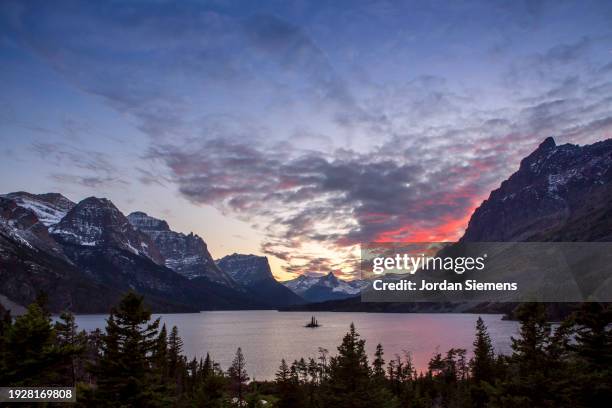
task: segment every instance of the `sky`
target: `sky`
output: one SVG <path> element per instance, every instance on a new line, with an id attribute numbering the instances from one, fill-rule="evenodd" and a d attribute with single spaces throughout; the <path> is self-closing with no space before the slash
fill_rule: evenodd
<path id="1" fill-rule="evenodd" d="M 474 209 L 549 135 L 559 143 L 586 144 L 612 137 L 612 1 L 193 1 L 1 1 L 0 10 L 0 191 L 59 192 L 76 202 L 91 195 L 110 198 L 124 214 L 139 210 L 168 221 L 172 229 L 202 235 L 215 259 L 234 252 L 267 255 L 276 278 L 287 279 L 302 274 L 334 273 L 350 279 L 356 271 L 360 243 L 387 241 L 453 241 L 461 236 Z"/>

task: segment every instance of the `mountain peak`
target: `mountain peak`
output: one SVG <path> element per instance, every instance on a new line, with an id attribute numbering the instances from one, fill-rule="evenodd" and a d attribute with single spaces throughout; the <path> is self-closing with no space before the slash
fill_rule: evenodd
<path id="1" fill-rule="evenodd" d="M 87 208 L 96 207 L 107 208 L 107 209 L 119 211 L 112 201 L 106 198 L 102 198 L 91 196 L 80 201 L 77 205 L 80 209 Z"/>
<path id="2" fill-rule="evenodd" d="M 333 282 L 338 282 L 338 279 L 332 271 L 329 272 L 329 273 L 321 277 L 321 279 L 326 281 Z"/>
<path id="3" fill-rule="evenodd" d="M 267 257 L 248 254 L 240 254 L 234 253 L 234 254 L 226 256 L 216 261 L 221 270 L 229 274 L 236 281 L 244 284 L 262 280 L 266 280 L 270 279 L 274 280 Z"/>
<path id="4" fill-rule="evenodd" d="M 539 145 L 537 150 L 549 150 L 556 147 L 556 143 L 553 137 L 548 137 Z"/>
<path id="5" fill-rule="evenodd" d="M 127 217 L 131 224 L 137 228 L 143 231 L 170 231 L 170 228 L 168 224 L 165 220 L 158 219 L 148 215 L 145 212 L 138 211 L 130 213 Z"/>
<path id="6" fill-rule="evenodd" d="M 74 206 L 59 223 L 50 228 L 50 232 L 66 242 L 82 246 L 106 246 L 120 248 L 136 254 L 140 254 L 148 257 L 158 264 L 163 263 L 163 258 L 154 244 L 147 236 L 135 229 L 117 207 L 109 200 L 105 198 L 98 198 L 93 196 L 84 199 Z"/>

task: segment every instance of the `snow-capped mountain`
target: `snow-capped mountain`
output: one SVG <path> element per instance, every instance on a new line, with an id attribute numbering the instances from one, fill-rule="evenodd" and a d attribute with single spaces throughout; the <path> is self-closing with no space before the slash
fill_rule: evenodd
<path id="1" fill-rule="evenodd" d="M 246 288 L 263 301 L 267 303 L 285 306 L 303 303 L 303 299 L 284 286 L 275 279 L 271 271 L 269 263 L 267 258 L 262 256 L 239 254 L 234 253 L 216 261 L 217 265 L 225 272 L 229 274 L 234 280 Z"/>
<path id="2" fill-rule="evenodd" d="M 48 295 L 50 311 L 57 312 L 69 309 L 76 312 L 93 313 L 107 312 L 110 306 L 116 303 L 126 291 L 133 290 L 144 295 L 147 302 L 156 311 L 194 311 L 211 309 L 262 308 L 268 306 L 242 289 L 238 290 L 200 278 L 189 280 L 164 265 L 164 258 L 151 238 L 131 225 L 127 219 L 109 200 L 91 197 L 76 204 L 56 223 L 52 223 L 69 205 L 62 207 L 55 206 L 55 218 L 49 218 L 50 212 L 40 205 L 32 205 L 32 198 L 62 198 L 57 194 L 32 195 L 27 192 L 0 196 L 0 296 L 0 302 L 5 299 L 18 305 L 28 305 L 41 290 Z M 46 223 L 40 222 L 37 213 L 46 218 Z M 210 263 L 215 267 L 211 257 Z"/>
<path id="3" fill-rule="evenodd" d="M 59 222 L 76 204 L 62 195 L 57 193 L 33 194 L 21 191 L 7 194 L 3 197 L 11 199 L 19 206 L 33 211 L 41 223 L 48 227 Z"/>
<path id="4" fill-rule="evenodd" d="M 56 256 L 63 257 L 63 252 L 61 246 L 53 239 L 49 235 L 47 228 L 38 218 L 36 214 L 32 209 L 18 205 L 16 201 L 5 196 L 0 198 L 0 229 L 5 235 L 30 248 L 36 251 L 48 251 L 54 253 Z"/>
<path id="5" fill-rule="evenodd" d="M 99 246 L 112 247 L 126 250 L 138 255 L 146 256 L 158 264 L 163 264 L 164 260 L 159 251 L 148 236 L 134 228 L 127 219 L 110 200 L 104 198 L 88 197 L 80 202 L 69 211 L 60 221 L 49 228 L 52 235 L 61 241 L 75 245 L 86 246 Z"/>
<path id="6" fill-rule="evenodd" d="M 237 287 L 236 282 L 227 274 L 217 267 L 202 238 L 192 233 L 187 235 L 179 232 L 172 231 L 166 221 L 152 217 L 143 212 L 133 212 L 126 217 L 133 226 L 151 238 L 159 250 L 164 260 L 165 266 L 190 279 L 201 277 L 205 277 L 215 282 L 231 287 Z"/>
<path id="7" fill-rule="evenodd" d="M 282 282 L 283 285 L 310 302 L 319 302 L 328 300 L 341 299 L 359 295 L 360 291 L 368 285 L 367 281 L 360 280 L 346 281 L 339 279 L 330 271 L 327 275 L 321 276 L 312 276 L 302 275 L 292 280 Z"/>
<path id="8" fill-rule="evenodd" d="M 81 274 L 76 266 L 64 253 L 63 248 L 48 232 L 47 227 L 38 218 L 37 214 L 27 205 L 22 207 L 14 200 L 5 196 L 0 197 L 0 293 L 14 303 L 22 306 L 32 302 L 36 295 L 42 291 L 48 294 L 49 308 L 55 312 L 71 308 L 84 312 L 95 312 L 105 310 L 109 299 L 116 300 L 121 294 L 96 283 Z"/>

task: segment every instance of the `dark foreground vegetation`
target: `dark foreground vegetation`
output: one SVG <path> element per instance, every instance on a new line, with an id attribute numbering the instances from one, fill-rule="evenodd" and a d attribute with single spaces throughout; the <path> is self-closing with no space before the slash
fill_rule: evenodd
<path id="1" fill-rule="evenodd" d="M 365 343 L 352 324 L 335 354 L 320 348 L 319 356 L 289 363 L 282 359 L 275 380 L 267 382 L 249 382 L 245 359 L 239 348 L 231 366 L 225 372 L 210 358 L 188 360 L 182 353 L 182 342 L 175 326 L 169 331 L 150 315 L 140 296 L 130 293 L 111 311 L 105 331 L 78 332 L 73 315 L 66 313 L 53 325 L 42 298 L 28 307 L 27 313 L 13 320 L 5 310 L 0 321 L 0 385 L 29 386 L 60 385 L 77 387 L 77 405 L 88 407 L 305 407 L 531 407 L 608 407 L 612 398 L 612 311 L 609 305 L 587 304 L 553 330 L 545 317 L 542 304 L 525 304 L 519 310 L 520 335 L 512 340 L 512 356 L 495 355 L 487 329 L 481 319 L 477 320 L 473 357 L 468 359 L 466 349 L 452 349 L 443 354 L 434 354 L 425 373 L 416 373 L 409 355 L 388 357 L 379 343 L 371 365 L 365 351 Z"/>

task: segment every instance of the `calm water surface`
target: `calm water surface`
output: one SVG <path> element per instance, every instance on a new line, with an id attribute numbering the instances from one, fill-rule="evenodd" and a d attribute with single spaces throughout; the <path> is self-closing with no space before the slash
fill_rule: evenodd
<path id="1" fill-rule="evenodd" d="M 443 353 L 452 348 L 465 348 L 471 352 L 477 315 L 465 314 L 393 314 L 318 312 L 316 317 L 322 326 L 314 329 L 304 328 L 313 313 L 306 312 L 247 311 L 217 311 L 188 314 L 171 314 L 159 315 L 169 328 L 176 325 L 184 342 L 184 352 L 189 358 L 206 356 L 207 351 L 225 369 L 230 365 L 237 347 L 242 347 L 247 363 L 247 369 L 251 378 L 261 380 L 273 378 L 283 357 L 289 362 L 302 357 L 316 357 L 320 346 L 335 354 L 343 336 L 348 330 L 350 322 L 354 322 L 357 330 L 366 341 L 366 347 L 371 359 L 377 343 L 381 343 L 384 348 L 386 361 L 405 351 L 410 352 L 414 363 L 418 370 L 425 370 L 430 357 L 438 350 Z M 510 349 L 510 336 L 517 334 L 518 323 L 501 320 L 501 315 L 483 315 L 496 350 L 501 353 L 508 353 Z M 105 326 L 106 315 L 79 315 L 76 320 L 80 328 L 88 331 Z"/>

